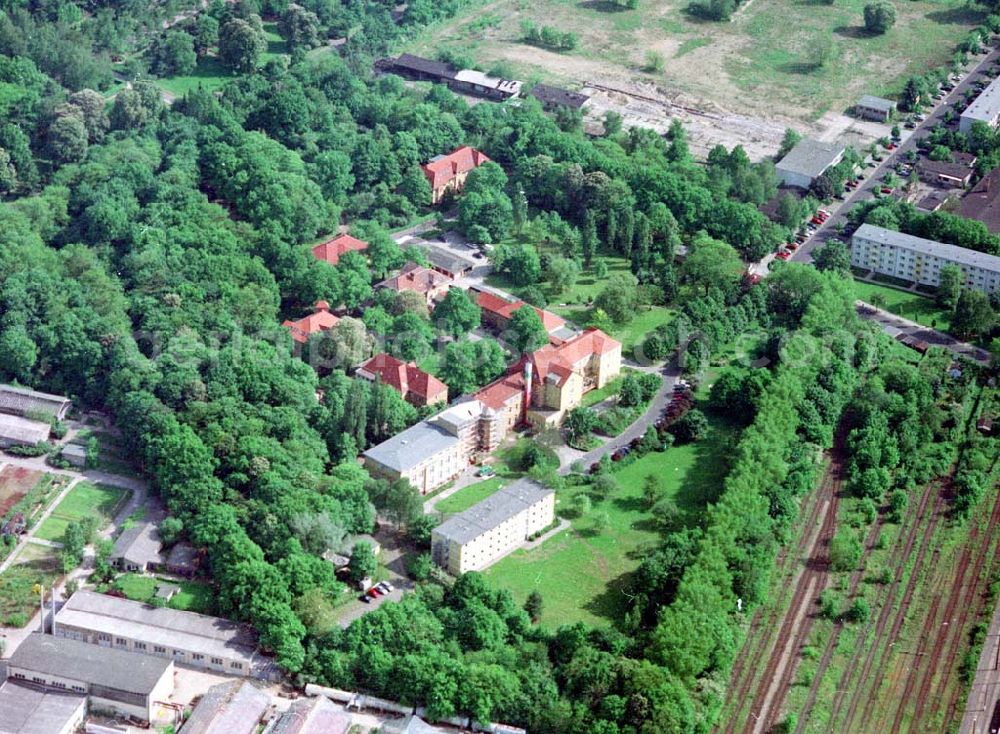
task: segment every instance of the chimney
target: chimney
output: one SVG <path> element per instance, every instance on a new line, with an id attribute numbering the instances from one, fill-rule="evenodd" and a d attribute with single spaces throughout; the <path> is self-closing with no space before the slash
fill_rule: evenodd
<path id="1" fill-rule="evenodd" d="M 329 303 L 324 300 L 319 300 L 315 303 L 314 310 L 316 313 L 320 312 L 329 311 L 330 307 Z"/>
<path id="2" fill-rule="evenodd" d="M 532 394 L 532 388 L 533 366 L 530 360 L 526 360 L 523 369 L 523 376 L 525 384 L 524 391 L 524 400 L 522 421 L 527 421 L 527 413 L 531 402 Z"/>
<path id="3" fill-rule="evenodd" d="M 52 635 L 56 637 L 56 597 L 55 590 L 53 587 L 53 591 L 51 595 L 51 610 L 52 616 L 51 627 Z"/>
<path id="4" fill-rule="evenodd" d="M 44 586 L 40 586 L 39 590 L 40 606 L 40 632 L 44 635 L 46 630 L 45 617 L 44 592 Z"/>

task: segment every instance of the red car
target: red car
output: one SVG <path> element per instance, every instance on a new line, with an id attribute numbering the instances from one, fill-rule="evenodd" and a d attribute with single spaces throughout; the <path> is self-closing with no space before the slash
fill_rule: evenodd
<path id="1" fill-rule="evenodd" d="M 786 251 L 779 253 L 776 257 L 781 260 L 786 261 L 790 258 L 791 254 L 790 252 Z"/>
<path id="2" fill-rule="evenodd" d="M 797 249 L 798 245 L 798 244 L 794 243 L 790 243 L 786 246 L 788 250 L 793 252 Z"/>
<path id="3" fill-rule="evenodd" d="M 368 590 L 367 594 L 373 598 L 377 598 L 383 594 L 375 587 L 373 587 Z"/>
<path id="4" fill-rule="evenodd" d="M 883 186 L 880 190 L 882 194 L 886 194 L 887 195 L 892 193 L 892 188 L 891 188 L 887 186 Z"/>

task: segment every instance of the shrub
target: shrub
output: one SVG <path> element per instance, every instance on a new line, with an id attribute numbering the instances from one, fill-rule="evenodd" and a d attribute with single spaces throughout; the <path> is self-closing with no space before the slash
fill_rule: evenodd
<path id="1" fill-rule="evenodd" d="M 862 552 L 862 544 L 853 532 L 841 530 L 833 538 L 830 545 L 830 558 L 831 566 L 834 571 L 847 571 L 855 569 L 861 560 Z"/>

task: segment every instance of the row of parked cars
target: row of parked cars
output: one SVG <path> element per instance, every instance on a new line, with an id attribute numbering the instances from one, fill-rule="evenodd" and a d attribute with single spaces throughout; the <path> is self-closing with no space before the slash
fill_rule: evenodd
<path id="1" fill-rule="evenodd" d="M 374 599 L 387 595 L 395 589 L 392 584 L 386 581 L 382 581 L 368 589 L 368 590 L 359 597 L 360 601 L 365 603 L 369 603 Z"/>

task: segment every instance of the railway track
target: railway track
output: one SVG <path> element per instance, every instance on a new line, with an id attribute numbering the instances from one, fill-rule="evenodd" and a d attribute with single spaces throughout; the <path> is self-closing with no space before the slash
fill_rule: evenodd
<path id="1" fill-rule="evenodd" d="M 776 627 L 785 605 L 776 604 L 766 612 L 761 608 L 755 614 L 751 622 L 742 653 L 737 659 L 730 677 L 729 700 L 742 701 L 747 699 L 758 670 L 754 666 L 773 647 L 773 637 L 771 633 Z M 821 528 L 818 524 L 822 512 L 826 512 L 830 498 L 825 495 L 822 486 L 815 492 L 811 493 L 811 499 L 807 506 L 807 516 L 803 522 L 800 537 L 794 553 L 783 548 L 777 563 L 778 573 L 782 573 L 789 563 L 796 563 L 809 552 L 815 542 Z M 803 570 L 800 566 L 789 586 L 795 588 Z M 732 719 L 723 731 L 732 733 L 734 724 Z M 721 730 L 716 726 L 716 733 Z"/>
<path id="2" fill-rule="evenodd" d="M 841 456 L 835 455 L 823 480 L 824 494 L 829 497 L 829 503 L 823 517 L 823 522 L 808 559 L 795 587 L 791 603 L 784 616 L 776 642 L 770 654 L 750 709 L 749 718 L 734 729 L 749 734 L 760 734 L 774 717 L 774 709 L 780 709 L 781 697 L 791 683 L 797 667 L 794 655 L 807 642 L 814 618 L 809 613 L 816 602 L 816 598 L 829 581 L 829 546 L 836 529 L 838 498 L 843 472 Z"/>
<path id="3" fill-rule="evenodd" d="M 942 624 L 938 627 L 934 647 L 927 666 L 922 666 L 920 672 L 920 683 L 913 720 L 919 724 L 922 720 L 927 706 L 932 703 L 930 697 L 933 692 L 942 697 L 944 691 L 940 688 L 946 685 L 963 638 L 970 615 L 979 611 L 981 604 L 976 604 L 976 599 L 980 594 L 979 582 L 992 540 L 1000 523 L 1000 496 L 997 496 L 984 531 L 982 522 L 977 523 L 960 553 L 959 568 L 956 581 L 945 587 L 944 591 L 949 597 Z M 943 662 L 945 667 L 935 686 L 935 675 Z M 946 624 L 948 629 L 941 630 Z"/>
<path id="4" fill-rule="evenodd" d="M 869 622 L 863 635 L 859 635 L 855 650 L 837 685 L 837 689 L 829 720 L 835 723 L 848 693 L 850 682 L 863 658 L 866 663 L 862 671 L 862 676 L 866 676 L 870 669 L 875 650 L 874 646 L 865 644 L 868 630 L 874 624 L 875 632 L 873 639 L 877 640 L 882 633 L 891 615 L 891 600 L 899 585 L 898 570 L 897 577 L 892 580 L 879 595 L 877 607 L 880 611 L 878 617 Z M 925 522 L 931 497 L 935 495 L 936 483 L 927 483 L 919 502 L 912 513 L 908 513 L 904 527 L 918 528 Z M 917 532 L 907 534 L 905 543 L 896 545 L 896 549 L 890 559 L 890 568 L 901 569 L 905 560 L 910 555 L 917 538 Z M 797 732 L 803 732 L 810 711 L 815 702 L 820 680 L 818 674 L 809 698 L 800 718 L 800 722 Z"/>
<path id="5" fill-rule="evenodd" d="M 884 615 L 876 629 L 876 640 L 885 634 L 885 628 L 892 622 L 888 634 L 889 643 L 875 666 L 875 658 L 880 646 L 874 644 L 869 647 L 865 662 L 857 682 L 852 687 L 852 697 L 842 729 L 844 731 L 858 731 L 853 728 L 858 710 L 861 706 L 864 691 L 868 690 L 868 680 L 882 681 L 890 655 L 890 649 L 897 638 L 905 620 L 905 616 L 916 588 L 919 575 L 923 568 L 923 561 L 929 549 L 938 523 L 944 512 L 946 504 L 946 491 L 943 485 L 937 484 L 938 492 L 930 518 L 921 535 L 914 565 L 904 590 L 899 608 L 894 613 L 891 603 L 887 603 L 883 609 Z M 871 721 L 877 694 L 875 689 L 864 701 L 861 724 Z M 903 567 L 899 565 L 895 582 L 897 586 L 902 581 Z"/>

